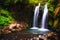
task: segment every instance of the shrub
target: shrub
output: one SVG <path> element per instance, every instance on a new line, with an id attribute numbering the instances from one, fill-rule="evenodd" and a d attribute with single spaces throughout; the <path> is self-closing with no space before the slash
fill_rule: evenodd
<path id="1" fill-rule="evenodd" d="M 7 10 L 1 9 L 0 12 L 0 28 L 4 28 L 7 24 L 11 23 L 11 22 L 13 19 L 10 12 Z"/>

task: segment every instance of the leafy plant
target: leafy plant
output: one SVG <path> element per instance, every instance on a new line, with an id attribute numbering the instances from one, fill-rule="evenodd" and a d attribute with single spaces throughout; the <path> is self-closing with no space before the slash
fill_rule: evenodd
<path id="1" fill-rule="evenodd" d="M 1 9 L 0 12 L 0 28 L 2 28 L 8 24 L 11 23 L 11 22 L 13 19 L 11 15 L 7 10 Z"/>

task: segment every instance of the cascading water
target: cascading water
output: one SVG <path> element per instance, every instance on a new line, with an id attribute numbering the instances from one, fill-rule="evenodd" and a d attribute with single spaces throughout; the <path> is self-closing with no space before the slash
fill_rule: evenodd
<path id="1" fill-rule="evenodd" d="M 38 29 L 37 24 L 39 12 L 40 3 L 39 2 L 38 6 L 35 7 L 34 16 L 33 23 L 33 27 L 29 29 Z"/>
<path id="2" fill-rule="evenodd" d="M 29 29 L 28 29 L 25 31 L 23 32 L 27 33 L 40 34 L 45 34 L 51 31 L 49 31 L 49 30 L 45 28 L 45 23 L 46 17 L 48 13 L 47 4 L 45 5 L 44 12 L 42 19 L 42 24 L 41 28 L 38 28 L 37 25 L 38 18 L 39 12 L 40 3 L 39 2 L 38 6 L 35 7 L 34 16 L 33 23 L 33 27 Z"/>
<path id="3" fill-rule="evenodd" d="M 45 25 L 46 17 L 48 13 L 47 3 L 46 5 L 45 3 L 44 14 L 43 12 L 42 23 L 41 28 L 39 28 L 39 31 L 49 31 L 49 30 L 45 28 Z"/>

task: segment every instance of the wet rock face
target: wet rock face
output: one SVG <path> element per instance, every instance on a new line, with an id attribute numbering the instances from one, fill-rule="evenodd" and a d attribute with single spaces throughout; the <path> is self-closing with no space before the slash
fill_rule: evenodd
<path id="1" fill-rule="evenodd" d="M 28 26 L 28 24 L 24 22 L 19 22 L 21 23 L 15 22 L 13 22 L 6 27 L 2 29 L 2 32 L 9 33 L 11 33 L 13 31 L 20 31 L 26 29 Z"/>

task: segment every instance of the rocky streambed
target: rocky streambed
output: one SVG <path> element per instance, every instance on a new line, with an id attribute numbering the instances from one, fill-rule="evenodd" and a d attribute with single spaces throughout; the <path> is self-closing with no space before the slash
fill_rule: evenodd
<path id="1" fill-rule="evenodd" d="M 49 33 L 45 35 L 41 34 L 27 34 L 23 32 L 22 33 L 20 32 L 14 31 L 16 32 L 14 32 L 7 34 L 1 34 L 0 36 L 1 40 L 58 40 L 57 35 L 53 32 Z"/>

